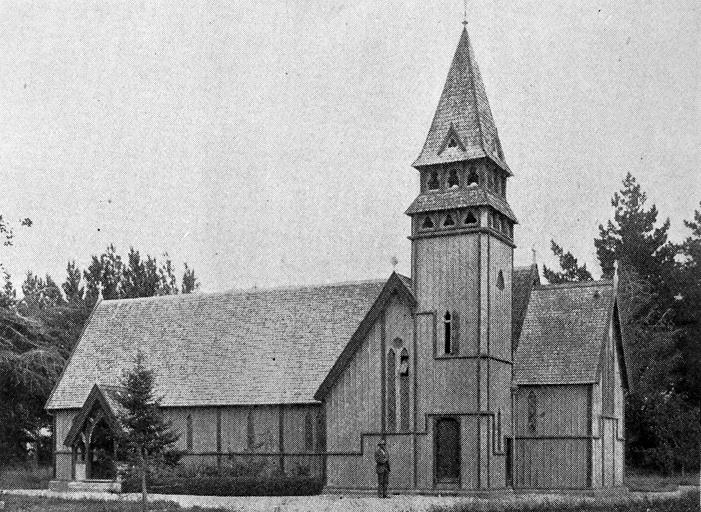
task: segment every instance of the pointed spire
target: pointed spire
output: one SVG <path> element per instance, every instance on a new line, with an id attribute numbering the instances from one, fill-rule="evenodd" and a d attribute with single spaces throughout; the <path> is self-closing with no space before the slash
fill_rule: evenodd
<path id="1" fill-rule="evenodd" d="M 435 115 L 422 151 L 414 163 L 414 167 L 486 157 L 490 158 L 506 171 L 510 172 L 504 158 L 499 138 L 489 105 L 481 75 L 471 45 L 466 26 L 462 32 Z"/>

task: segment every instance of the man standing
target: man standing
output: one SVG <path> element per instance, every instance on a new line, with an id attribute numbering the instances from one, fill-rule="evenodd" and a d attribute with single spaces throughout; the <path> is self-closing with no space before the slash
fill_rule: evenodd
<path id="1" fill-rule="evenodd" d="M 378 477 L 378 497 L 383 498 L 387 498 L 388 477 L 390 469 L 389 458 L 386 448 L 386 442 L 384 438 L 378 443 L 378 447 L 375 453 L 376 470 Z"/>

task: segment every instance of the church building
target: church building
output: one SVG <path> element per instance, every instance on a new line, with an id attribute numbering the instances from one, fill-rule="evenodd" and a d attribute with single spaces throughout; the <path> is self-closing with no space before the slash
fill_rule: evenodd
<path id="1" fill-rule="evenodd" d="M 515 489 L 596 489 L 623 485 L 625 356 L 618 310 L 616 280 L 549 285 L 540 282 L 537 266 L 513 267 L 515 216 L 507 200 L 507 185 L 512 174 L 505 157 L 467 30 L 463 30 L 426 141 L 413 165 L 420 177 L 419 193 L 406 211 L 411 220 L 411 276 L 393 274 L 386 280 L 104 301 L 98 302 L 46 407 L 54 417 L 55 473 L 52 488 L 78 488 L 86 482 L 116 480 L 116 471 L 105 454 L 117 454 L 118 406 L 114 399 L 123 370 L 131 366 L 139 349 L 155 372 L 164 412 L 181 434 L 177 447 L 185 452 L 182 462 L 219 466 L 236 461 L 255 461 L 275 471 L 323 478 L 325 492 L 374 490 L 377 480 L 373 455 L 379 441 L 385 439 L 391 463 L 389 490 L 396 493 L 488 492 Z"/>

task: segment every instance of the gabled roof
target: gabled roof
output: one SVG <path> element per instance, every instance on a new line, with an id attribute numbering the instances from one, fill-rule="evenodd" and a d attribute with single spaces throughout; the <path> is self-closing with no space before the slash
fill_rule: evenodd
<path id="1" fill-rule="evenodd" d="M 74 418 L 72 425 L 63 443 L 66 446 L 72 446 L 77 437 L 82 430 L 84 425 L 96 404 L 100 406 L 106 421 L 110 428 L 115 432 L 121 429 L 117 416 L 121 408 L 116 398 L 119 391 L 119 387 L 94 384 L 92 388 L 80 410 Z"/>
<path id="2" fill-rule="evenodd" d="M 398 296 L 403 298 L 412 309 L 417 305 L 412 289 L 411 279 L 393 272 L 369 311 L 345 347 L 337 360 L 320 385 L 314 396 L 318 400 L 322 400 L 345 369 L 382 312 L 393 296 Z"/>
<path id="3" fill-rule="evenodd" d="M 536 263 L 528 266 L 514 267 L 512 277 L 512 345 L 515 350 L 518 346 L 518 342 L 521 332 L 531 294 L 533 287 L 540 284 L 538 271 Z"/>
<path id="4" fill-rule="evenodd" d="M 501 145 L 491 111 L 482 79 L 466 29 L 462 33 L 426 140 L 420 155 L 412 165 L 416 167 L 485 157 L 491 159 L 506 171 L 511 173 L 504 159 Z M 455 144 L 449 144 L 450 137 L 456 137 Z"/>
<path id="5" fill-rule="evenodd" d="M 514 361 L 514 384 L 567 384 L 592 383 L 597 381 L 597 371 L 602 352 L 603 342 L 608 334 L 608 328 L 614 309 L 615 298 L 613 282 L 601 281 L 541 286 L 532 290 Z"/>
<path id="6" fill-rule="evenodd" d="M 446 191 L 436 192 L 433 191 L 420 194 L 412 203 L 405 213 L 408 215 L 419 213 L 448 210 L 458 208 L 482 206 L 490 206 L 504 215 L 516 224 L 517 220 L 513 212 L 508 204 L 503 198 L 488 191 L 480 187 L 474 186 L 471 187 L 451 189 Z"/>
<path id="7" fill-rule="evenodd" d="M 156 372 L 156 394 L 163 397 L 162 406 L 195 406 L 307 403 L 314 401 L 313 395 L 385 285 L 385 280 L 298 287 L 104 301 L 97 306 L 47 404 L 47 409 L 81 408 L 93 384 L 118 385 L 124 368 L 132 367 L 137 348 L 144 353 L 147 365 Z"/>

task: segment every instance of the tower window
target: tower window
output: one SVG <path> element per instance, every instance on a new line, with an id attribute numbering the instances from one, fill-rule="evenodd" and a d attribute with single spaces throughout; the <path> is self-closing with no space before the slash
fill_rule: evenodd
<path id="1" fill-rule="evenodd" d="M 464 222 L 468 225 L 477 224 L 477 219 L 472 211 L 468 211 Z"/>
<path id="2" fill-rule="evenodd" d="M 502 450 L 502 418 L 501 409 L 499 409 L 497 415 L 497 449 L 500 453 Z"/>
<path id="3" fill-rule="evenodd" d="M 430 174 L 429 179 L 427 183 L 427 186 L 429 190 L 438 190 L 440 187 L 440 185 L 437 171 L 432 171 Z"/>
<path id="4" fill-rule="evenodd" d="M 448 142 L 447 147 L 450 148 L 456 147 L 458 145 L 456 140 L 452 137 L 451 137 Z"/>
<path id="5" fill-rule="evenodd" d="M 446 227 L 450 227 L 455 225 L 455 223 L 451 215 L 452 214 L 447 214 L 447 215 L 443 223 L 443 226 Z"/>
<path id="6" fill-rule="evenodd" d="M 497 286 L 499 290 L 504 290 L 505 286 L 504 278 L 502 270 L 499 270 L 499 271 L 497 279 Z"/>
<path id="7" fill-rule="evenodd" d="M 456 168 L 451 168 L 449 171 L 448 179 L 447 180 L 447 184 L 448 188 L 452 188 L 457 187 L 459 186 L 459 182 L 458 169 Z"/>
<path id="8" fill-rule="evenodd" d="M 434 228 L 434 224 L 430 216 L 426 216 L 423 221 L 421 225 L 422 229 L 430 229 Z"/>
<path id="9" fill-rule="evenodd" d="M 479 185 L 479 179 L 478 175 L 474 166 L 471 166 L 470 169 L 468 177 L 467 184 L 468 186 L 473 185 Z"/>
<path id="10" fill-rule="evenodd" d="M 444 354 L 452 354 L 452 321 L 450 312 L 446 311 L 444 318 Z"/>

